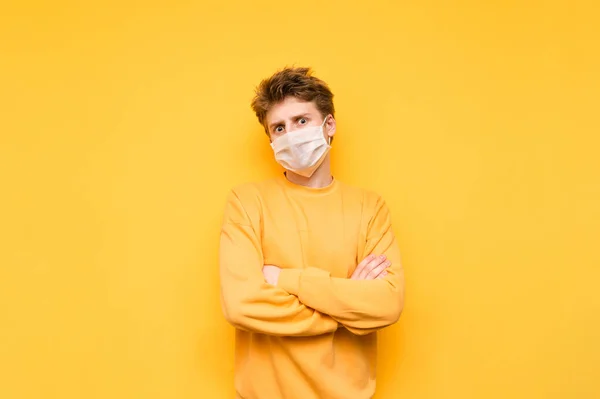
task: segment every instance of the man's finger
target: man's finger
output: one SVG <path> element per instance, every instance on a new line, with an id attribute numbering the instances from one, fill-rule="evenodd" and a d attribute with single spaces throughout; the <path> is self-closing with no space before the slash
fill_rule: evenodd
<path id="1" fill-rule="evenodd" d="M 358 279 L 360 275 L 364 269 L 366 265 L 374 259 L 376 258 L 375 255 L 370 255 L 366 257 L 357 265 L 357 266 L 351 277 L 351 279 Z"/>
<path id="2" fill-rule="evenodd" d="M 365 278 L 367 280 L 372 280 L 376 278 L 381 274 L 385 272 L 385 271 L 391 264 L 392 263 L 388 260 L 383 262 L 368 273 Z"/>
<path id="3" fill-rule="evenodd" d="M 384 270 L 384 271 L 377 276 L 376 279 L 382 279 L 386 277 L 388 273 L 388 272 Z"/>
<path id="4" fill-rule="evenodd" d="M 378 266 L 386 260 L 386 256 L 385 255 L 381 255 L 376 257 L 367 264 L 363 269 L 360 274 L 358 278 L 361 279 L 365 279 L 368 273 L 370 273 L 374 268 Z"/>

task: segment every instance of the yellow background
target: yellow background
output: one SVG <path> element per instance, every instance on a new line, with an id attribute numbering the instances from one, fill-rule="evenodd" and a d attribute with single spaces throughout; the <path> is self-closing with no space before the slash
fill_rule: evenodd
<path id="1" fill-rule="evenodd" d="M 401 322 L 382 333 L 377 398 L 600 398 L 600 269 L 599 52 L 598 8 L 593 1 L 311 1 L 125 1 L 111 2 L 4 2 L 0 10 L 0 393 L 2 399 L 40 398 L 77 399 L 232 398 L 233 331 L 222 318 L 218 296 L 217 251 L 220 219 L 227 191 L 236 184 L 280 173 L 249 105 L 257 81 L 285 65 L 309 65 L 329 83 L 336 96 L 338 130 L 333 152 L 335 177 L 380 192 L 390 204 L 407 274 L 407 302 Z"/>

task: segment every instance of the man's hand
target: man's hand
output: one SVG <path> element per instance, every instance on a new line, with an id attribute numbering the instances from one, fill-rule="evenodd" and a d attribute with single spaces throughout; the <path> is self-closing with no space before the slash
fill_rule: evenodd
<path id="1" fill-rule="evenodd" d="M 279 275 L 281 270 L 282 269 L 277 266 L 273 265 L 264 265 L 262 271 L 266 282 L 274 286 L 277 286 Z"/>
<path id="2" fill-rule="evenodd" d="M 386 259 L 385 255 L 376 256 L 374 255 L 369 255 L 362 261 L 358 265 L 350 278 L 356 280 L 371 280 L 385 277 L 387 273 L 386 269 L 391 265 L 391 261 Z"/>

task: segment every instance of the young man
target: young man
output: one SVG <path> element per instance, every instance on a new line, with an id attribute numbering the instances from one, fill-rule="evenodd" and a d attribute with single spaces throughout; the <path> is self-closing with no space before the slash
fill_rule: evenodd
<path id="1" fill-rule="evenodd" d="M 223 311 L 227 320 L 236 328 L 235 385 L 238 399 L 366 399 L 374 396 L 377 343 L 376 331 L 394 323 L 399 319 L 404 304 L 404 275 L 398 246 L 391 225 L 390 213 L 381 197 L 369 191 L 343 184 L 331 175 L 329 150 L 336 128 L 332 93 L 324 82 L 313 76 L 309 68 L 285 68 L 259 84 L 252 106 L 270 140 L 275 159 L 286 171 L 278 178 L 237 187 L 231 191 L 226 204 L 220 242 L 220 274 Z"/>

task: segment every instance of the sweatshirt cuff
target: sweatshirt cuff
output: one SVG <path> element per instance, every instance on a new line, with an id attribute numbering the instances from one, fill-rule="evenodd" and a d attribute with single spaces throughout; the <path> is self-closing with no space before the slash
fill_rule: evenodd
<path id="1" fill-rule="evenodd" d="M 330 277 L 330 273 L 327 271 L 319 268 L 313 267 L 308 267 L 304 269 L 304 275 L 308 277 L 310 276 L 315 277 Z"/>
<path id="2" fill-rule="evenodd" d="M 285 290 L 290 294 L 297 296 L 299 292 L 300 286 L 300 277 L 303 269 L 282 269 L 280 272 L 277 284 L 277 286 Z"/>

